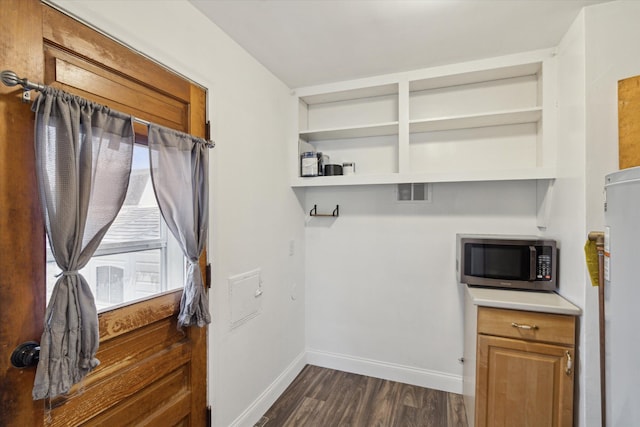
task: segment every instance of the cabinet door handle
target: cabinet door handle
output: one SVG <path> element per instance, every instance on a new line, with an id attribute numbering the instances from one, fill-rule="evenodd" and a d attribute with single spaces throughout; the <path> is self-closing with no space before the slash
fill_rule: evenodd
<path id="1" fill-rule="evenodd" d="M 572 372 L 573 362 L 571 355 L 569 351 L 566 351 L 567 363 L 565 372 L 567 376 L 570 376 Z"/>
<path id="2" fill-rule="evenodd" d="M 514 322 L 512 322 L 512 326 L 520 329 L 531 330 L 537 330 L 538 328 L 538 326 L 534 324 L 535 325 L 521 324 Z"/>

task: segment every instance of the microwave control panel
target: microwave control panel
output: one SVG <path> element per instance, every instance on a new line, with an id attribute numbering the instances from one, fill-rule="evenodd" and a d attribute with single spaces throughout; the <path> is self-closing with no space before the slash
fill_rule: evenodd
<path id="1" fill-rule="evenodd" d="M 550 280 L 552 272 L 552 261 L 549 247 L 537 247 L 536 250 L 538 253 L 537 257 L 536 278 L 539 280 Z"/>

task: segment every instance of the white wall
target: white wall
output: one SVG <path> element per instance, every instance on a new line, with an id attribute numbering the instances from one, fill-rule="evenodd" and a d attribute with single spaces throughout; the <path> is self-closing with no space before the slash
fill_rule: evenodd
<path id="1" fill-rule="evenodd" d="M 462 368 L 458 360 L 463 355 L 463 298 L 455 274 L 455 233 L 506 233 L 534 235 L 538 233 L 536 225 L 536 182 L 519 182 L 436 183 L 433 188 L 433 203 L 424 205 L 395 203 L 393 196 L 394 186 L 371 186 L 319 188 L 307 188 L 306 201 L 307 212 L 316 203 L 319 211 L 330 211 L 339 203 L 340 218 L 313 218 L 306 226 L 307 341 L 310 361 L 325 366 L 461 393 Z"/>
<path id="2" fill-rule="evenodd" d="M 579 334 L 580 356 L 577 383 L 577 425 L 583 426 L 600 425 L 598 305 L 597 289 L 591 286 L 586 270 L 582 248 L 589 230 L 604 230 L 603 189 L 605 175 L 618 169 L 618 154 L 617 80 L 640 74 L 640 57 L 637 53 L 637 42 L 640 38 L 640 28 L 637 24 L 640 13 L 640 2 L 620 0 L 585 8 L 563 39 L 558 48 L 559 90 L 558 178 L 554 190 L 551 218 L 547 234 L 562 240 L 561 269 L 561 293 L 583 309 Z"/>
<path id="3" fill-rule="evenodd" d="M 638 43 L 640 39 L 640 2 L 623 0 L 590 7 L 585 9 L 586 45 L 586 126 L 585 130 L 586 140 L 586 231 L 604 229 L 603 191 L 605 175 L 618 170 L 618 148 L 617 84 L 619 80 L 640 74 L 640 56 L 638 52 Z M 583 425 L 597 425 L 600 421 L 598 382 L 599 359 L 595 358 L 594 362 L 586 367 L 589 371 L 585 380 L 586 408 L 586 421 Z M 597 335 L 597 299 L 594 289 L 585 285 L 587 292 L 586 304 L 590 308 L 592 319 L 584 319 L 585 324 L 591 325 L 595 341 Z M 596 354 L 596 342 L 586 349 Z"/>
<path id="4" fill-rule="evenodd" d="M 585 200 L 585 160 L 586 156 L 585 137 L 586 106 L 585 89 L 585 36 L 584 13 L 582 11 L 558 46 L 558 118 L 557 177 L 554 187 L 548 226 L 545 235 L 561 242 L 560 259 L 559 293 L 582 309 L 583 314 L 579 323 L 578 342 L 579 357 L 575 376 L 576 380 L 575 404 L 576 424 L 584 423 L 586 419 L 596 420 L 597 405 L 591 404 L 587 415 L 585 384 L 599 381 L 598 372 L 593 370 L 597 363 L 598 346 L 597 323 L 594 337 L 593 320 L 597 321 L 597 306 L 593 306 L 586 301 L 594 292 L 597 298 L 597 290 L 587 289 L 588 278 L 586 273 L 583 248 L 587 234 L 585 222 L 586 213 Z"/>
<path id="5" fill-rule="evenodd" d="M 640 27 L 638 23 L 640 16 L 640 2 L 632 0 L 619 0 L 614 2 L 585 8 L 586 26 L 586 71 L 587 120 L 586 127 L 587 150 L 586 167 L 587 187 L 586 191 L 587 201 L 587 224 L 590 229 L 602 229 L 604 224 L 603 198 L 604 176 L 618 169 L 618 128 L 617 81 L 640 74 L 640 56 L 638 52 L 638 43 L 640 39 Z"/>
<path id="6" fill-rule="evenodd" d="M 211 226 L 209 252 L 213 267 L 213 286 L 209 296 L 213 320 L 209 338 L 209 401 L 213 406 L 214 426 L 252 425 L 302 365 L 304 352 L 304 252 L 298 249 L 289 257 L 289 241 L 294 240 L 294 248 L 303 249 L 304 216 L 298 199 L 289 186 L 287 169 L 281 166 L 286 158 L 288 131 L 295 117 L 288 88 L 265 69 L 186 1 L 133 1 L 85 2 L 56 0 L 55 3 L 93 25 L 209 89 L 209 114 L 212 124 L 212 135 L 217 145 L 211 152 Z M 262 311 L 256 318 L 231 331 L 227 278 L 257 268 L 262 270 Z M 297 300 L 291 298 L 292 283 L 298 283 Z"/>

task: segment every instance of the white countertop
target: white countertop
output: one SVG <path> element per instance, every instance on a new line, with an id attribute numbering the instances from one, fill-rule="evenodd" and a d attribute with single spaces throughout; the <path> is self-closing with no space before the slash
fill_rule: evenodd
<path id="1" fill-rule="evenodd" d="M 553 292 L 526 291 L 506 289 L 481 288 L 465 285 L 474 305 L 481 306 L 530 311 L 559 314 L 564 314 L 577 316 L 581 314 L 581 309 L 559 295 Z"/>

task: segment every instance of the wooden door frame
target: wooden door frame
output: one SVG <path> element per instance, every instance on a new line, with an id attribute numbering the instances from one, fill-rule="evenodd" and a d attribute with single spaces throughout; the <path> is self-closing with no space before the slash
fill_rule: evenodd
<path id="1" fill-rule="evenodd" d="M 0 119 L 3 123 L 0 132 L 0 272 L 0 304 L 11 309 L 10 313 L 4 310 L 0 324 L 0 382 L 0 425 L 41 425 L 44 418 L 44 401 L 33 401 L 30 391 L 35 380 L 35 368 L 17 369 L 10 365 L 10 353 L 21 343 L 27 341 L 39 341 L 42 333 L 45 308 L 45 234 L 38 196 L 37 184 L 34 170 L 24 166 L 35 163 L 33 136 L 33 116 L 29 104 L 20 103 L 22 91 L 19 87 L 8 87 L 0 84 Z M 0 52 L 0 64 L 20 74 L 41 77 L 44 69 L 43 55 L 31 50 L 34 45 L 42 44 L 42 14 L 38 13 L 40 5 L 39 0 L 11 1 L 2 0 L 0 11 L 0 33 L 2 37 Z M 16 284 L 22 285 L 18 291 Z"/>
<path id="2" fill-rule="evenodd" d="M 25 341 L 39 341 L 42 333 L 46 299 L 46 279 L 45 236 L 34 168 L 24 167 L 35 163 L 33 143 L 33 115 L 28 104 L 21 103 L 22 88 L 0 85 L 0 119 L 4 124 L 0 137 L 0 255 L 0 304 L 13 310 L 4 315 L 0 324 L 0 405 L 0 425 L 41 425 L 44 419 L 45 400 L 33 401 L 31 395 L 35 374 L 35 368 L 16 369 L 10 365 L 10 354 L 17 345 Z M 0 11 L 0 45 L 0 64 L 33 81 L 45 82 L 43 44 L 48 9 L 54 10 L 37 0 L 2 0 Z M 207 418 L 207 328 L 190 327 L 185 330 L 195 349 L 202 349 L 192 352 L 192 368 L 189 380 L 195 390 L 201 390 L 191 401 L 191 425 L 206 425 Z M 107 312 L 99 316 L 101 342 L 125 333 L 127 320 L 144 318 L 142 323 L 150 321 L 153 316 L 138 303 L 124 309 L 124 317 Z M 186 119 L 187 128 L 183 130 L 200 137 L 206 137 L 206 92 L 190 83 L 186 92 L 178 87 L 179 97 L 187 96 L 199 108 L 189 108 Z M 175 316 L 178 310 L 181 290 L 158 297 L 156 306 L 163 309 L 154 311 L 153 315 Z M 136 70 L 142 82 L 151 73 L 173 74 L 158 65 L 155 69 Z M 109 67 L 126 70 L 127 58 L 117 57 Z M 123 46 L 109 38 L 100 34 L 105 44 Z M 54 26 L 59 37 L 67 37 L 62 27 Z M 201 258 L 201 266 L 206 265 L 206 252 Z M 15 290 L 17 282 L 25 286 Z M 89 45 L 76 47 L 89 49 Z"/>

